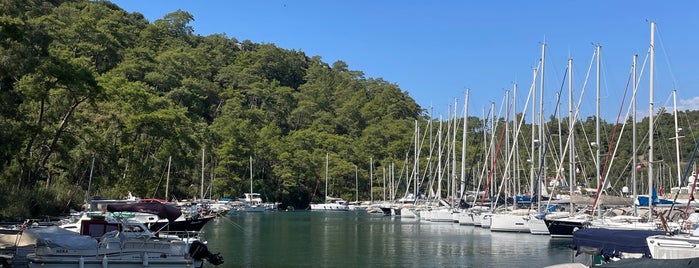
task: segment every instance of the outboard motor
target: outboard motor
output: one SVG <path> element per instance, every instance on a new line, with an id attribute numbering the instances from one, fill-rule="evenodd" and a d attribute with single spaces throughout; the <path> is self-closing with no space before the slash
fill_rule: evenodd
<path id="1" fill-rule="evenodd" d="M 213 254 L 208 250 L 207 246 L 199 241 L 195 241 L 190 244 L 189 253 L 193 258 L 198 260 L 202 259 L 206 259 L 210 263 L 214 265 L 219 265 L 223 263 L 223 257 L 220 256 L 220 253 Z"/>

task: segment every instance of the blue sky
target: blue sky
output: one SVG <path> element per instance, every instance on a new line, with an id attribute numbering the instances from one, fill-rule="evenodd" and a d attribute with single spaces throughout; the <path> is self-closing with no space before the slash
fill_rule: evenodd
<path id="1" fill-rule="evenodd" d="M 470 89 L 469 115 L 479 116 L 495 102 L 496 114 L 504 116 L 503 101 L 506 90 L 518 84 L 517 111 L 521 113 L 532 81 L 532 69 L 536 67 L 541 56 L 541 43 L 546 42 L 544 103 L 546 115 L 550 117 L 556 104 L 556 94 L 561 87 L 568 58 L 573 58 L 574 102 L 578 102 L 596 44 L 602 45 L 601 105 L 602 118 L 613 123 L 621 106 L 634 54 L 638 54 L 639 73 L 648 54 L 650 39 L 650 21 L 657 22 L 654 108 L 666 107 L 673 109 L 672 90 L 677 89 L 678 110 L 699 110 L 699 2 L 695 1 L 519 1 L 380 1 L 371 0 L 339 1 L 304 0 L 236 1 L 150 0 L 146 1 L 118 0 L 113 2 L 129 12 L 140 12 L 151 22 L 179 9 L 189 12 L 194 16 L 193 27 L 196 34 L 205 35 L 224 33 L 230 38 L 258 43 L 272 43 L 281 48 L 303 51 L 307 56 L 321 56 L 324 61 L 331 64 L 339 59 L 346 62 L 352 70 L 363 71 L 366 78 L 381 78 L 397 85 L 425 109 L 432 107 L 434 117 L 445 116 L 456 98 L 461 114 L 466 88 Z M 596 73 L 594 64 L 582 100 L 580 119 L 595 114 Z M 646 116 L 649 109 L 649 66 L 647 61 L 641 76 L 637 98 L 639 114 Z M 568 87 L 565 83 L 561 105 L 565 117 L 568 111 Z M 626 112 L 631 97 L 629 88 L 622 115 Z"/>

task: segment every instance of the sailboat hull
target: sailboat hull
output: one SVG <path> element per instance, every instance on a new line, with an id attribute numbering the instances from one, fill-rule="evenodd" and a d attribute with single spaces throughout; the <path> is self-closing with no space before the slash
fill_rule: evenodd
<path id="1" fill-rule="evenodd" d="M 587 220 L 570 218 L 565 218 L 563 219 L 543 219 L 546 225 L 551 236 L 551 237 L 568 238 L 572 238 L 574 232 L 580 229 L 587 227 L 588 222 Z"/>

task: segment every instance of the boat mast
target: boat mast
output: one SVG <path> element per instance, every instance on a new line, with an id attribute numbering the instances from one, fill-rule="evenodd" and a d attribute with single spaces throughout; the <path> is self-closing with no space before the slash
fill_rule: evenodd
<path id="1" fill-rule="evenodd" d="M 205 176 L 204 172 L 205 166 L 204 168 L 205 162 L 205 150 L 206 149 L 202 148 L 202 154 L 201 173 L 201 179 L 200 194 L 200 198 L 203 199 L 204 197 L 204 178 Z"/>
<path id="2" fill-rule="evenodd" d="M 373 204 L 373 157 L 370 157 L 370 203 Z M 384 196 L 385 194 L 385 184 L 384 186 Z M 385 178 L 384 180 L 384 185 L 385 183 Z"/>
<path id="3" fill-rule="evenodd" d="M 456 193 L 456 177 L 457 179 L 456 172 L 456 142 L 458 123 L 457 113 L 458 109 L 458 99 L 455 99 L 454 102 L 453 124 L 452 141 L 452 146 L 451 144 L 452 152 L 452 159 L 451 171 L 452 169 L 450 180 L 452 183 L 451 198 L 450 202 L 453 209 L 456 205 L 455 201 Z"/>
<path id="4" fill-rule="evenodd" d="M 569 150 L 569 184 L 570 206 L 569 212 L 573 213 L 574 209 L 573 196 L 576 179 L 575 180 L 576 172 L 575 147 L 573 143 L 574 141 L 574 128 L 576 119 L 574 118 L 573 105 L 573 77 L 572 66 L 573 59 L 569 57 L 568 62 L 568 80 L 569 99 L 568 97 L 569 105 L 569 116 L 568 120 L 569 128 L 568 142 Z"/>
<path id="5" fill-rule="evenodd" d="M 464 109 L 464 113 L 462 139 L 461 162 L 461 174 L 460 197 L 463 198 L 465 193 L 466 182 L 465 173 L 466 152 L 467 130 L 468 111 L 469 93 L 469 89 L 467 89 L 465 95 Z"/>
<path id="6" fill-rule="evenodd" d="M 490 204 L 491 210 L 494 206 L 492 198 L 495 197 L 495 189 L 497 189 L 496 183 L 497 179 L 490 187 L 491 180 L 495 175 L 496 151 L 495 135 L 496 130 L 494 110 L 495 108 L 495 103 L 491 101 L 491 108 L 490 112 L 491 118 L 491 144 L 490 148 L 492 161 L 490 161 L 491 166 L 490 167 L 489 177 L 486 185 L 490 193 L 490 197 L 491 201 Z"/>
<path id="7" fill-rule="evenodd" d="M 632 117 L 632 142 L 633 152 L 632 179 L 632 191 L 633 199 L 637 201 L 637 171 L 638 173 L 637 165 L 638 167 L 637 158 L 637 149 L 636 120 L 637 112 L 636 114 L 637 94 L 638 85 L 637 82 L 637 61 L 638 55 L 634 53 L 633 60 L 633 91 L 632 104 L 633 108 Z M 634 205 L 634 216 L 637 216 L 637 207 L 638 206 Z"/>
<path id="8" fill-rule="evenodd" d="M 415 168 L 413 168 L 413 196 L 414 200 L 413 203 L 417 202 L 417 178 L 419 173 L 420 175 L 420 127 L 417 120 L 415 120 Z"/>
<path id="9" fill-rule="evenodd" d="M 515 81 L 513 84 L 513 109 L 514 113 L 513 122 L 513 131 L 514 135 L 512 147 L 515 153 L 515 157 L 513 160 L 515 169 L 513 178 L 512 182 L 513 190 L 512 188 L 513 196 L 513 204 L 515 209 L 517 206 L 517 197 L 520 193 L 519 183 L 520 177 L 519 155 L 518 146 L 518 136 L 517 113 L 517 85 Z"/>
<path id="10" fill-rule="evenodd" d="M 508 189 L 510 185 L 510 179 L 512 178 L 511 173 L 509 169 L 510 165 L 510 141 L 509 124 L 510 124 L 508 116 L 510 116 L 508 112 L 505 119 L 504 129 L 505 135 L 505 155 L 509 157 L 505 159 L 507 160 L 505 164 L 506 168 L 503 175 L 503 183 L 500 187 L 504 187 L 505 199 L 505 203 L 507 203 L 507 199 Z M 509 112 L 510 91 L 506 89 L 505 94 L 505 109 Z M 516 199 L 516 194 L 513 198 Z"/>
<path id="11" fill-rule="evenodd" d="M 677 99 L 677 91 L 673 89 L 673 93 L 674 115 L 674 121 L 676 136 L 674 137 L 676 146 L 677 171 L 678 183 L 678 187 L 682 187 L 681 183 L 682 177 L 681 173 L 680 156 L 680 137 L 681 139 L 680 133 L 681 129 L 679 128 L 678 127 L 678 122 Z"/>
<path id="12" fill-rule="evenodd" d="M 649 159 L 648 174 L 648 190 L 649 196 L 648 200 L 649 216 L 648 220 L 652 219 L 653 211 L 652 205 L 653 179 L 654 144 L 653 140 L 654 130 L 654 75 L 655 53 L 654 42 L 655 22 L 651 22 L 650 56 L 650 68 L 649 75 L 650 73 L 649 84 L 649 145 L 648 154 Z"/>
<path id="13" fill-rule="evenodd" d="M 252 164 L 253 164 L 252 156 L 249 157 L 250 181 L 250 191 L 249 193 L 253 194 L 253 168 Z M 252 201 L 252 195 L 250 195 L 250 201 Z"/>
<path id="14" fill-rule="evenodd" d="M 326 179 L 325 188 L 325 201 L 327 204 L 328 190 L 328 165 L 329 159 L 328 161 L 329 155 L 330 154 L 326 152 L 326 156 L 325 171 L 325 181 Z"/>
<path id="15" fill-rule="evenodd" d="M 358 204 L 358 169 L 356 164 L 355 167 L 355 184 L 356 200 L 355 200 Z"/>
<path id="16" fill-rule="evenodd" d="M 88 186 L 86 194 L 85 205 L 90 200 L 91 188 L 91 183 L 93 174 L 95 157 L 93 156 L 91 163 L 90 173 L 89 177 Z M 168 163 L 168 180 L 169 178 L 169 161 Z"/>
<path id="17" fill-rule="evenodd" d="M 443 120 L 441 114 L 440 117 L 440 122 L 439 127 L 437 132 L 438 138 L 437 136 L 438 148 L 437 173 L 437 191 L 436 199 L 441 199 L 441 194 L 442 188 L 441 190 L 442 176 L 442 153 L 443 155 L 442 146 L 442 124 Z"/>
<path id="18" fill-rule="evenodd" d="M 542 44 L 541 53 L 541 61 L 540 84 L 540 94 L 539 99 L 540 103 L 539 112 L 539 127 L 538 131 L 539 143 L 538 152 L 540 161 L 539 162 L 539 172 L 543 172 L 543 168 L 546 164 L 545 161 L 546 161 L 544 153 L 544 144 L 545 146 L 544 137 L 544 88 L 545 80 L 544 82 L 545 66 L 545 51 L 546 45 L 545 40 Z M 541 187 L 544 187 L 542 183 L 542 176 L 543 175 L 539 174 L 537 182 L 537 188 L 539 189 L 537 195 L 537 204 L 541 204 L 541 195 L 542 191 Z"/>
<path id="19" fill-rule="evenodd" d="M 535 175 L 535 166 L 537 161 L 535 161 L 535 149 L 538 143 L 536 139 L 535 131 L 536 122 L 535 118 L 536 114 L 536 93 L 537 95 L 536 86 L 537 70 L 535 67 L 533 70 L 533 77 L 532 88 L 530 89 L 532 93 L 531 119 L 531 141 L 530 164 L 531 162 L 530 171 L 530 190 L 532 195 L 538 195 L 535 191 L 540 186 L 535 186 L 537 181 L 537 177 Z M 539 202 L 537 205 L 540 208 Z M 532 203 L 535 200 L 531 200 Z"/>
<path id="20" fill-rule="evenodd" d="M 169 196 L 169 181 L 170 177 L 171 159 L 172 157 L 170 156 L 168 160 L 168 164 L 166 180 L 166 187 L 165 192 L 166 190 L 165 199 L 168 200 Z"/>
<path id="21" fill-rule="evenodd" d="M 595 158 L 596 174 L 597 188 L 598 193 L 596 193 L 598 197 L 601 195 L 601 191 L 603 191 L 604 186 L 599 184 L 601 180 L 600 157 L 600 146 L 601 148 L 600 139 L 600 113 L 601 91 L 601 45 L 597 43 L 597 69 L 596 92 L 596 139 L 594 148 L 595 150 Z M 596 205 L 600 204 L 596 201 L 594 201 Z"/>

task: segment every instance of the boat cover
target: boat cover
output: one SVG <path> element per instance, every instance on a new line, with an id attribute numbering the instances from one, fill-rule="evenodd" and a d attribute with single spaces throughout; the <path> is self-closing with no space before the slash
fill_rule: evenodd
<path id="1" fill-rule="evenodd" d="M 94 238 L 76 233 L 57 226 L 44 227 L 28 228 L 24 233 L 25 239 L 30 239 L 35 241 L 37 247 L 40 246 L 45 246 L 53 248 L 58 248 L 82 250 L 91 249 L 97 250 L 98 244 Z"/>
<path id="2" fill-rule="evenodd" d="M 621 253 L 641 253 L 646 257 L 650 258 L 651 254 L 646 242 L 646 238 L 653 235 L 661 235 L 666 234 L 662 231 L 634 230 L 616 230 L 601 228 L 585 228 L 573 232 L 573 248 L 578 256 L 582 251 L 583 247 L 596 249 L 598 254 L 608 258 L 615 257 L 621 257 Z"/>
<path id="3" fill-rule="evenodd" d="M 150 202 L 146 203 L 141 203 L 119 204 L 111 204 L 107 205 L 107 211 L 112 212 L 120 212 L 124 211 L 129 212 L 137 212 L 148 213 L 156 215 L 160 218 L 166 218 L 169 222 L 173 222 L 182 214 L 181 210 L 173 206 L 161 203 L 155 202 Z"/>

